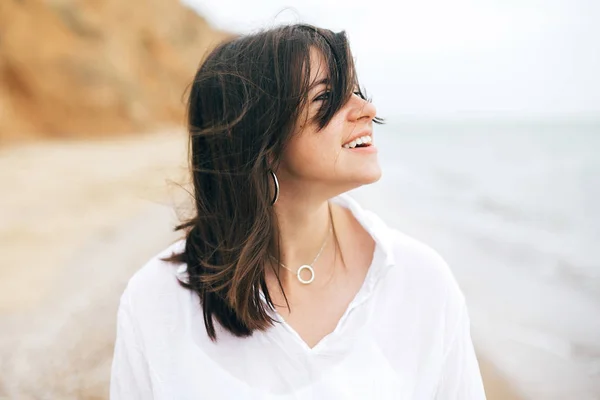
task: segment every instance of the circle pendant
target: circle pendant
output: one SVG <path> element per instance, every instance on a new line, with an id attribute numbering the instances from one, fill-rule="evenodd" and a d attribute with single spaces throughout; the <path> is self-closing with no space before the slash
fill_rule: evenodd
<path id="1" fill-rule="evenodd" d="M 297 277 L 299 281 L 303 284 L 309 284 L 314 281 L 315 275 L 313 268 L 309 265 L 303 265 L 298 269 L 297 273 Z M 301 272 L 304 270 L 308 270 L 310 273 L 310 278 L 308 279 L 303 279 L 301 276 Z"/>

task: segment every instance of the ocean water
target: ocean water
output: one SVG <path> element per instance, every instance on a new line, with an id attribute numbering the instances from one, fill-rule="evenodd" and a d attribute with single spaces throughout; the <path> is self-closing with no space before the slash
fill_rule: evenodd
<path id="1" fill-rule="evenodd" d="M 490 121 L 439 123 L 391 122 L 374 130 L 384 174 L 380 182 L 353 192 L 360 201 L 386 219 L 388 223 L 434 247 L 448 262 L 466 296 L 472 322 L 472 334 L 479 352 L 494 362 L 530 399 L 600 399 L 600 122 L 578 121 L 514 122 Z"/>

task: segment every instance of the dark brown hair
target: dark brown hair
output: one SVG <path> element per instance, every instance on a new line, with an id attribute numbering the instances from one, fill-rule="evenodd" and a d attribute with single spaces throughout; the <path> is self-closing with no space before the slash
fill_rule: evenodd
<path id="1" fill-rule="evenodd" d="M 310 48 L 320 51 L 324 57 L 330 95 L 323 103 L 314 121 L 321 128 L 325 127 L 335 114 L 359 88 L 348 42 L 344 32 L 337 33 L 303 24 L 279 27 L 236 38 L 221 44 L 208 55 L 195 75 L 191 88 L 188 106 L 188 126 L 190 137 L 190 154 L 195 216 L 176 228 L 187 232 L 184 252 L 173 256 L 167 260 L 187 264 L 187 280 L 183 285 L 198 294 L 203 311 L 206 330 L 211 340 L 217 340 L 213 318 L 225 329 L 239 337 L 250 336 L 254 330 L 264 330 L 273 323 L 268 311 L 273 305 L 266 286 L 264 271 L 271 256 L 279 259 L 279 242 L 276 217 L 271 202 L 273 195 L 269 170 L 276 170 L 282 153 L 305 106 L 310 88 Z M 359 89 L 357 94 L 365 98 Z M 261 300 L 261 291 L 266 301 Z"/>

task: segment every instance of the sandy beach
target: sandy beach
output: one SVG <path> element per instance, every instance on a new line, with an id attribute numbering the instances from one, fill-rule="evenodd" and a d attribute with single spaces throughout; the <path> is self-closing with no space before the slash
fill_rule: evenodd
<path id="1" fill-rule="evenodd" d="M 185 133 L 175 129 L 151 134 L 132 136 L 119 140 L 51 141 L 0 148 L 0 240 L 2 247 L 0 255 L 0 398 L 108 399 L 109 374 L 113 348 L 116 312 L 119 298 L 127 280 L 148 259 L 178 237 L 172 230 L 185 199 L 184 190 L 177 185 L 185 181 L 186 169 Z M 500 373 L 491 360 L 479 357 L 489 399 L 507 400 L 520 398 L 509 381 Z"/>

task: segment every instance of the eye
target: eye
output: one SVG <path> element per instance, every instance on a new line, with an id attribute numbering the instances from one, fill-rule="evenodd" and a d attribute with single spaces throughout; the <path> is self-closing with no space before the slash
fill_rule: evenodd
<path id="1" fill-rule="evenodd" d="M 314 101 L 325 101 L 329 99 L 331 95 L 331 92 L 329 91 L 325 91 L 327 92 L 324 92 L 315 98 Z"/>
<path id="2" fill-rule="evenodd" d="M 360 90 L 358 90 L 358 89 L 354 91 L 353 94 L 359 97 L 364 100 L 365 100 L 365 97 L 361 90 L 360 92 Z"/>

